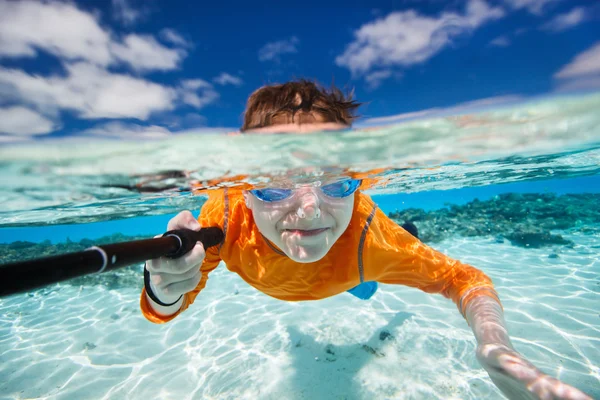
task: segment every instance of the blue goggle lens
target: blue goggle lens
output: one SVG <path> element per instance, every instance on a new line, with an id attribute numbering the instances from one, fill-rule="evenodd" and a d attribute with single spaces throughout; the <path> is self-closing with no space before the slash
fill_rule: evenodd
<path id="1" fill-rule="evenodd" d="M 350 180 L 342 181 L 326 185 L 320 188 L 324 194 L 330 197 L 339 198 L 347 197 L 356 191 L 361 184 L 361 180 L 352 179 Z M 292 196 L 294 190 L 290 189 L 264 188 L 266 189 L 261 189 L 251 190 L 250 192 L 261 201 L 270 202 L 274 202 L 284 200 Z"/>
<path id="2" fill-rule="evenodd" d="M 323 193 L 330 197 L 339 198 L 347 197 L 356 191 L 360 185 L 361 180 L 352 179 L 352 180 L 341 181 L 323 186 L 321 189 Z"/>
<path id="3" fill-rule="evenodd" d="M 290 189 L 286 189 L 264 188 L 266 189 L 252 190 L 250 192 L 261 201 L 269 202 L 280 201 L 288 198 L 292 196 L 293 191 Z"/>

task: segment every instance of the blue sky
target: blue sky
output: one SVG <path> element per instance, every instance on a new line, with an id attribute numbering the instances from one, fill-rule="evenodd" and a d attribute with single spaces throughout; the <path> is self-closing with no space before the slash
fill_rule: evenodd
<path id="1" fill-rule="evenodd" d="M 362 108 L 363 124 L 392 121 L 425 109 L 500 103 L 539 95 L 600 88 L 600 5 L 597 1 L 553 0 L 472 0 L 456 1 L 426 0 L 303 2 L 283 6 L 281 2 L 230 2 L 207 6 L 207 2 L 112 0 L 72 2 L 58 1 L 0 1 L 0 143 L 78 135 L 139 138 L 159 138 L 182 133 L 240 127 L 246 97 L 259 86 L 295 78 L 313 78 L 327 85 L 333 81 L 340 87 L 354 89 L 357 100 L 368 103 Z"/>

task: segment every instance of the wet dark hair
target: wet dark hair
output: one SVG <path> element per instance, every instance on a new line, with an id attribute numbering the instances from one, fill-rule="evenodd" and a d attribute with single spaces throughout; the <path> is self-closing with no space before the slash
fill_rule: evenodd
<path id="1" fill-rule="evenodd" d="M 287 122 L 290 117 L 293 123 L 295 117 L 299 117 L 301 122 L 313 122 L 316 116 L 321 116 L 324 122 L 339 123 L 350 126 L 357 117 L 354 112 L 361 104 L 352 99 L 352 93 L 344 95 L 341 90 L 332 85 L 329 90 L 312 81 L 303 79 L 288 82 L 283 84 L 277 84 L 264 86 L 252 93 L 247 102 L 243 124 L 241 131 L 271 126 Z"/>

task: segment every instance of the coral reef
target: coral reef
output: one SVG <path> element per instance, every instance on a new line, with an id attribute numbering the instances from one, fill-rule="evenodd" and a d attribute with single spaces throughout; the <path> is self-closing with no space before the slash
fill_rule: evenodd
<path id="1" fill-rule="evenodd" d="M 494 236 L 498 241 L 509 240 L 513 245 L 534 248 L 559 245 L 573 245 L 570 241 L 551 231 L 573 229 L 589 234 L 597 233 L 600 220 L 600 194 L 569 194 L 558 196 L 551 194 L 527 194 L 505 193 L 485 201 L 475 200 L 463 205 L 449 205 L 445 208 L 432 211 L 412 208 L 390 213 L 390 217 L 400 224 L 410 221 L 418 227 L 420 239 L 427 243 L 435 243 L 453 236 L 473 237 L 478 236 Z"/>

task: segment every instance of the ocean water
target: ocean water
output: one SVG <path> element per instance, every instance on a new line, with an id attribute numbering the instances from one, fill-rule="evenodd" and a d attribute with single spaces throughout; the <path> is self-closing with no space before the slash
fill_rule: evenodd
<path id="1" fill-rule="evenodd" d="M 199 210 L 204 200 L 201 189 L 268 185 L 270 181 L 315 179 L 342 174 L 361 174 L 375 182 L 367 192 L 396 222 L 414 221 L 424 243 L 484 271 L 493 279 L 505 309 L 508 329 L 516 349 L 545 372 L 600 399 L 600 113 L 600 94 L 545 98 L 500 108 L 335 133 L 303 135 L 222 135 L 181 136 L 159 141 L 133 142 L 84 138 L 0 146 L 0 263 L 83 249 L 91 244 L 153 236 L 164 231 L 168 220 L 181 209 Z M 346 293 L 316 302 L 283 302 L 263 295 L 222 266 L 212 273 L 208 285 L 190 309 L 165 326 L 148 323 L 139 313 L 142 265 L 136 265 L 113 273 L 85 277 L 26 293 L 0 298 L 0 399 L 155 399 L 503 399 L 476 359 L 474 335 L 452 302 L 440 296 L 397 285 L 382 285 L 373 298 L 365 302 Z"/>

